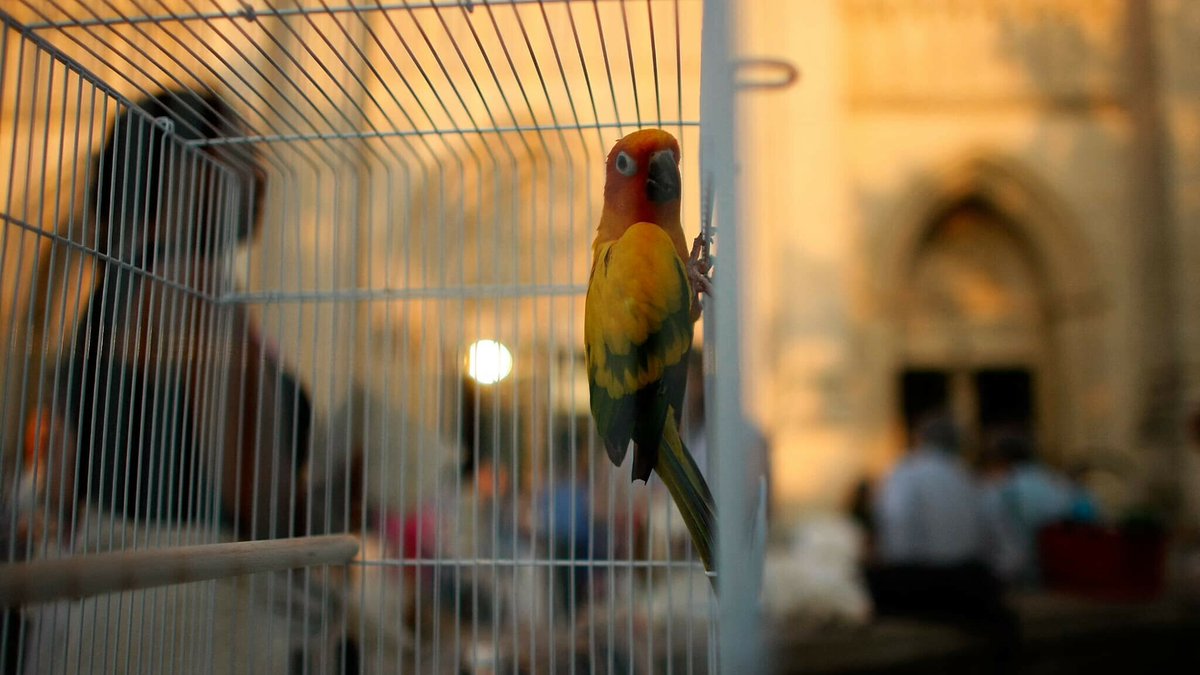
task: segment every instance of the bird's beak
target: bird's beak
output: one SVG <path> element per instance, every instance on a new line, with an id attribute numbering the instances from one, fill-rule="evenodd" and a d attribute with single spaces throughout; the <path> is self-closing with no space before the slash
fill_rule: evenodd
<path id="1" fill-rule="evenodd" d="M 649 202 L 661 204 L 680 199 L 681 191 L 681 180 L 674 154 L 671 150 L 661 150 L 651 155 L 646 184 L 646 195 Z"/>

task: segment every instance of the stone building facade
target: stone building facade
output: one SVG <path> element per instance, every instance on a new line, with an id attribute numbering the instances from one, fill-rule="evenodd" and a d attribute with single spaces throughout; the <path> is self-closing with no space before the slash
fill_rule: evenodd
<path id="1" fill-rule="evenodd" d="M 747 218 L 758 227 L 750 255 L 763 273 L 752 280 L 748 313 L 759 327 L 748 359 L 754 415 L 773 440 L 775 490 L 785 513 L 842 502 L 858 479 L 884 472 L 903 449 L 906 413 L 922 400 L 942 398 L 963 422 L 975 447 L 995 423 L 1029 421 L 1047 460 L 1062 467 L 1089 466 L 1089 479 L 1114 516 L 1139 505 L 1198 514 L 1196 453 L 1185 450 L 1182 415 L 1200 401 L 1200 75 L 1194 49 L 1200 30 L 1200 4 L 1183 1 L 1062 0 L 958 2 L 954 0 L 809 0 L 779 3 L 745 3 L 743 52 L 793 61 L 803 73 L 798 85 L 785 90 L 748 93 L 741 124 L 751 159 L 744 168 Z"/>

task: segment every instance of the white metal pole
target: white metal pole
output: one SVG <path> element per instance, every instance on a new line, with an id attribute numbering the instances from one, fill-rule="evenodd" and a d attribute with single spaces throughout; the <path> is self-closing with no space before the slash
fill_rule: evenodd
<path id="1" fill-rule="evenodd" d="M 744 323 L 740 306 L 742 262 L 740 258 L 737 183 L 736 110 L 732 38 L 736 33 L 735 13 L 729 11 L 733 0 L 706 0 L 702 33 L 702 87 L 701 96 L 703 175 L 711 176 L 719 260 L 715 267 L 714 293 L 706 313 L 705 333 L 708 345 L 709 400 L 713 401 L 710 442 L 713 449 L 715 493 L 718 509 L 717 585 L 718 589 L 718 664 L 720 673 L 747 675 L 763 671 L 757 617 L 757 565 L 752 545 L 752 505 L 744 453 L 750 445 L 742 409 L 741 370 L 741 333 Z"/>

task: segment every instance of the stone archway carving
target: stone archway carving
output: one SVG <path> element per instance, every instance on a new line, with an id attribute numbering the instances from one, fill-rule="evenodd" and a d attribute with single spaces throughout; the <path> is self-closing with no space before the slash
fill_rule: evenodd
<path id="1" fill-rule="evenodd" d="M 1010 220 L 1020 236 L 1027 241 L 1046 277 L 1049 290 L 1051 320 L 1099 311 L 1107 302 L 1089 243 L 1083 236 L 1066 206 L 1035 174 L 1016 161 L 986 153 L 975 153 L 968 159 L 950 164 L 923 177 L 910 189 L 879 238 L 876 281 L 878 295 L 887 300 L 910 265 L 933 219 L 954 205 L 972 198 L 979 199 Z"/>
<path id="2" fill-rule="evenodd" d="M 1104 386 L 1104 374 L 1088 367 L 1088 357 L 1102 352 L 1103 332 L 1096 323 L 1108 307 L 1108 299 L 1091 246 L 1065 204 L 1033 172 L 1016 161 L 993 153 L 979 152 L 923 175 L 913 184 L 873 241 L 872 291 L 874 312 L 885 336 L 876 381 L 889 390 L 882 401 L 892 417 L 890 425 L 894 430 L 900 397 L 892 384 L 905 359 L 902 351 L 906 277 L 911 272 L 926 239 L 943 215 L 964 203 L 982 203 L 1011 226 L 1013 235 L 1021 240 L 1041 278 L 1048 360 L 1053 366 L 1040 393 L 1047 398 L 1043 410 L 1049 418 L 1041 427 L 1049 456 L 1060 460 L 1072 459 L 1099 442 L 1086 411 L 1089 398 Z"/>

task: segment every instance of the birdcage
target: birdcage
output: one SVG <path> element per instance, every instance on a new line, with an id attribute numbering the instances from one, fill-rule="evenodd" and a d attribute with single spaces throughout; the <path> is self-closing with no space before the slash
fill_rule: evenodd
<path id="1" fill-rule="evenodd" d="M 756 474 L 741 447 L 733 84 L 726 3 L 682 0 L 436 0 L 432 1 L 18 0 L 0 9 L 0 214 L 0 374 L 3 616 L 0 657 L 6 672 L 665 673 L 749 672 L 757 661 L 754 623 Z M 693 437 L 704 438 L 721 518 L 718 573 L 706 576 L 660 483 L 631 484 L 628 467 L 611 467 L 591 425 L 582 350 L 582 315 L 608 147 L 639 127 L 662 127 L 681 142 L 684 229 L 715 239 L 717 280 L 696 352 L 692 393 L 708 390 L 710 425 L 688 422 Z"/>

